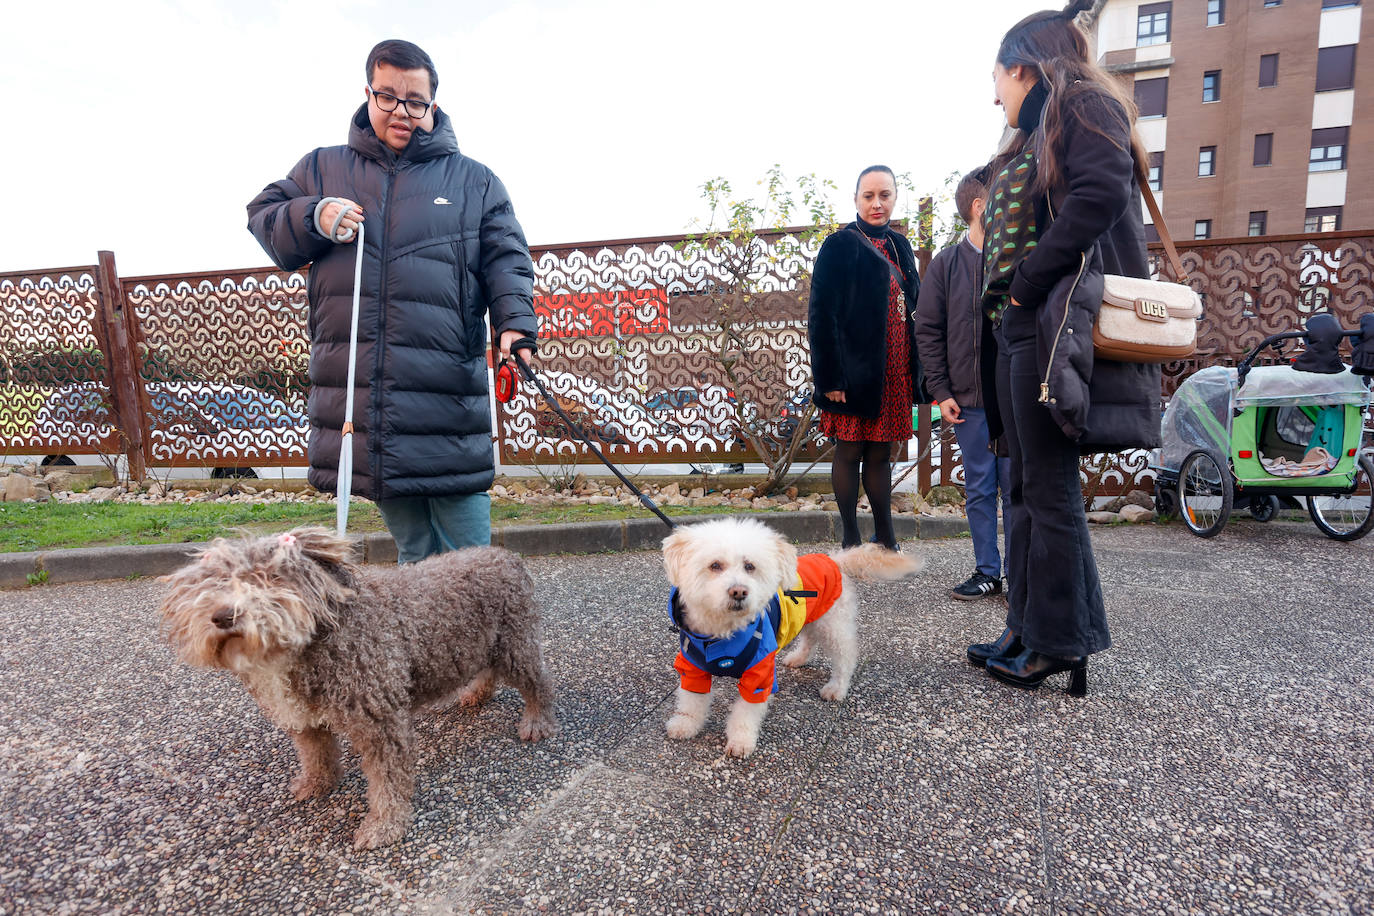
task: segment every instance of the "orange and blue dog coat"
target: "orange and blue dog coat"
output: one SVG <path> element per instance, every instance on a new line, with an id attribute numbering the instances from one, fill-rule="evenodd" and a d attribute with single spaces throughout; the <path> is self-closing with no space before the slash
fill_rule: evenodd
<path id="1" fill-rule="evenodd" d="M 682 689 L 694 693 L 710 693 L 712 676 L 738 678 L 740 696 L 748 702 L 762 703 L 776 691 L 776 654 L 798 634 L 804 625 L 820 618 L 829 610 L 841 593 L 843 577 L 837 563 L 825 554 L 808 554 L 798 558 L 798 580 L 792 588 L 780 590 L 773 595 L 765 612 L 740 630 L 723 637 L 702 636 L 687 629 L 683 620 L 677 588 L 672 589 L 668 608 L 670 617 L 680 636 L 680 648 L 674 660 L 674 668 L 679 674 Z"/>

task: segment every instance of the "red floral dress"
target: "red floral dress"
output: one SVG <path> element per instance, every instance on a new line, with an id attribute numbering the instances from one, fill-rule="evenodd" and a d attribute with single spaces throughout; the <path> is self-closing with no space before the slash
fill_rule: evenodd
<path id="1" fill-rule="evenodd" d="M 879 415 L 875 418 L 866 418 L 820 410 L 819 430 L 824 434 L 843 441 L 899 442 L 909 440 L 914 433 L 912 421 L 912 389 L 909 358 L 910 346 L 902 301 L 902 290 L 894 274 L 889 271 L 889 299 L 886 329 L 886 363 Z M 900 266 L 885 241 L 865 236 L 900 272 Z"/>

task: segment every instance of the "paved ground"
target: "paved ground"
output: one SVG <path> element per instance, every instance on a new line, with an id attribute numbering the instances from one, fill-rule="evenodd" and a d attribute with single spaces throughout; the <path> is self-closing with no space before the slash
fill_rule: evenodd
<path id="1" fill-rule="evenodd" d="M 1369 637 L 1374 541 L 1339 545 L 1298 521 L 1261 525 L 1241 519 L 1207 542 L 1175 526 L 1118 527 L 1095 532 L 1116 646 L 1092 662 L 1088 698 L 1076 702 L 1055 688 L 1027 694 L 1000 686 L 962 661 L 964 644 L 999 630 L 1001 606 L 944 597 L 971 566 L 967 539 L 908 542 L 929 564 L 915 581 L 864 588 L 864 662 L 849 700 L 837 707 L 818 699 L 823 670 L 785 673 L 757 754 L 746 763 L 722 758 L 721 702 L 701 738 L 672 744 L 662 734 L 674 683 L 661 563 L 652 551 L 529 560 L 550 620 L 547 653 L 560 684 L 561 736 L 531 747 L 513 737 L 519 698 L 505 690 L 481 713 L 455 712 L 422 719 L 417 825 L 399 846 L 355 855 L 348 843 L 366 804 L 354 757 L 347 780 L 327 799 L 298 805 L 285 792 L 293 754 L 233 679 L 176 665 L 155 636 L 156 582 L 127 580 L 0 593 L 0 911 L 34 913 L 465 913 L 847 913 L 851 912 L 1374 913 L 1374 641 Z"/>

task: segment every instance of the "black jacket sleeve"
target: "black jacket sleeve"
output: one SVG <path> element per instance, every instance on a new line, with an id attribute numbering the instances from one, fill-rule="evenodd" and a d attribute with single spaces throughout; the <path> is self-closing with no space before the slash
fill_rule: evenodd
<path id="1" fill-rule="evenodd" d="M 495 175 L 491 175 L 483 201 L 483 212 L 480 229 L 480 278 L 489 302 L 490 320 L 498 335 L 506 330 L 519 330 L 531 338 L 536 335 L 536 323 L 532 300 L 534 270 L 524 233 L 514 214 L 513 207 L 503 184 Z"/>
<path id="2" fill-rule="evenodd" d="M 818 393 L 848 390 L 837 322 L 842 303 L 845 275 L 843 250 L 837 233 L 826 240 L 818 254 L 812 277 L 809 299 L 808 332 L 814 389 Z"/>
<path id="3" fill-rule="evenodd" d="M 334 244 L 314 228 L 314 212 L 323 195 L 307 193 L 310 183 L 308 176 L 313 170 L 314 157 L 320 155 L 317 150 L 302 159 L 291 171 L 286 179 L 270 184 L 247 205 L 248 227 L 275 265 L 284 270 L 295 270 L 315 260 Z"/>
<path id="4" fill-rule="evenodd" d="M 938 252 L 931 261 L 920 289 L 915 314 L 915 339 L 926 386 L 932 398 L 938 402 L 954 396 L 949 374 L 948 357 L 948 291 L 946 283 L 949 259 L 957 256 L 957 245 Z"/>
<path id="5" fill-rule="evenodd" d="M 1049 192 L 1052 200 L 1060 190 L 1063 196 L 1054 207 L 1053 219 L 1040 220 L 1037 206 L 1037 218 L 1041 226 L 1037 245 L 1020 261 L 1010 287 L 1011 296 L 1024 307 L 1039 308 L 1060 278 L 1079 269 L 1081 256 L 1122 217 L 1135 191 L 1130 125 L 1118 102 L 1097 92 L 1086 91 L 1070 99 L 1065 119 L 1063 174 Z"/>

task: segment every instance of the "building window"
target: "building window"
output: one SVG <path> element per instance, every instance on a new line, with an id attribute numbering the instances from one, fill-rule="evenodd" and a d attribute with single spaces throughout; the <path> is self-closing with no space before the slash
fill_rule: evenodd
<path id="1" fill-rule="evenodd" d="M 1152 191 L 1162 191 L 1162 174 L 1164 157 L 1164 153 L 1162 152 L 1152 152 L 1148 154 L 1148 185 Z"/>
<path id="2" fill-rule="evenodd" d="M 1356 6 L 1360 5 L 1358 0 L 1323 0 L 1322 8 L 1325 9 Z"/>
<path id="3" fill-rule="evenodd" d="M 1216 146 L 1200 147 L 1198 162 L 1198 177 L 1208 177 L 1216 175 Z"/>
<path id="4" fill-rule="evenodd" d="M 1316 92 L 1349 89 L 1353 88 L 1355 65 L 1355 44 L 1320 48 L 1318 54 Z"/>
<path id="5" fill-rule="evenodd" d="M 1266 234 L 1267 224 L 1267 211 L 1251 211 L 1249 215 L 1248 232 L 1248 236 L 1262 236 Z"/>
<path id="6" fill-rule="evenodd" d="M 1341 227 L 1342 207 L 1307 208 L 1304 226 L 1304 232 L 1324 232 L 1339 231 Z"/>
<path id="7" fill-rule="evenodd" d="M 1283 0 L 1264 0 L 1264 7 L 1268 8 L 1280 6 Z"/>
<path id="8" fill-rule="evenodd" d="M 1272 162 L 1273 133 L 1265 133 L 1255 135 L 1254 142 L 1253 166 L 1269 166 Z"/>
<path id="9" fill-rule="evenodd" d="M 1168 43 L 1170 39 L 1171 2 L 1141 4 L 1137 9 L 1137 47 Z"/>
<path id="10" fill-rule="evenodd" d="M 1224 0 L 1207 0 L 1206 11 L 1206 23 L 1208 27 L 1222 25 L 1225 21 L 1225 4 Z"/>
<path id="11" fill-rule="evenodd" d="M 1195 239 L 1207 239 L 1211 237 L 1212 225 L 1212 220 L 1206 219 L 1195 221 L 1194 236 Z"/>
<path id="12" fill-rule="evenodd" d="M 1168 77 L 1150 79 L 1136 80 L 1134 84 L 1134 95 L 1140 118 L 1166 117 L 1167 111 Z"/>
<path id="13" fill-rule="evenodd" d="M 1277 86 L 1279 54 L 1261 54 L 1259 72 L 1259 88 L 1265 88 Z"/>
<path id="14" fill-rule="evenodd" d="M 1309 172 L 1342 170 L 1346 168 L 1346 152 L 1348 144 L 1349 126 L 1313 130 L 1309 160 Z"/>
<path id="15" fill-rule="evenodd" d="M 1220 88 L 1221 70 L 1215 70 L 1213 71 L 1205 71 L 1203 79 L 1203 102 L 1215 102 L 1220 100 Z"/>

